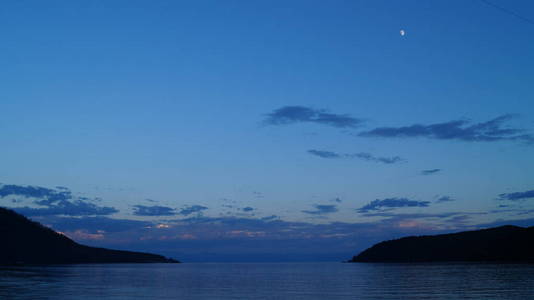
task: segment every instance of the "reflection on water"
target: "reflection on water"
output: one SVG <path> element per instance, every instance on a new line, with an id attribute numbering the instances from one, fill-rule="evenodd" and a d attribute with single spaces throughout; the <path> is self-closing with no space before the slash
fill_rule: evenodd
<path id="1" fill-rule="evenodd" d="M 534 299 L 534 265 L 491 264 L 370 264 L 316 263 L 204 263 L 186 264 L 129 264 L 17 267 L 0 267 L 0 299 L 278 299 L 486 299 Z"/>

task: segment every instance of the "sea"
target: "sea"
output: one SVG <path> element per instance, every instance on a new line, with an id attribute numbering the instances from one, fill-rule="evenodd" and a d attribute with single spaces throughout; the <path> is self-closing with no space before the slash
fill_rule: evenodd
<path id="1" fill-rule="evenodd" d="M 534 299 L 534 264 L 402 264 L 346 263 L 193 263 L 171 264 L 100 264 L 15 267 L 0 267 L 0 299 L 201 299 L 419 299 L 490 299 L 523 300 Z"/>

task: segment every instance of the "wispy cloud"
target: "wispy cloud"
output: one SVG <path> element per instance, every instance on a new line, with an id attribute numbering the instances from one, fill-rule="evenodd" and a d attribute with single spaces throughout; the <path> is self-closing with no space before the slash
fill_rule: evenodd
<path id="1" fill-rule="evenodd" d="M 349 154 L 345 154 L 350 158 L 356 158 L 364 160 L 373 162 L 377 162 L 387 164 L 392 164 L 404 161 L 405 160 L 398 156 L 390 157 L 376 157 L 371 154 L 363 152 L 359 152 L 361 153 Z"/>
<path id="2" fill-rule="evenodd" d="M 360 133 L 359 136 L 367 137 L 404 138 L 409 138 L 422 137 L 434 139 L 451 140 L 456 140 L 472 142 L 520 141 L 530 143 L 534 142 L 534 136 L 530 134 L 526 133 L 524 129 L 504 127 L 504 123 L 516 117 L 516 115 L 506 114 L 485 122 L 471 124 L 471 122 L 466 120 L 457 120 L 441 123 L 436 123 L 427 125 L 417 124 L 400 127 L 381 127 Z"/>
<path id="3" fill-rule="evenodd" d="M 275 215 L 270 215 L 272 216 L 262 217 L 260 220 L 268 222 L 269 221 L 279 220 L 280 218 L 279 216 Z"/>
<path id="4" fill-rule="evenodd" d="M 406 198 L 388 198 L 384 199 L 378 199 L 374 200 L 358 209 L 356 210 L 360 213 L 367 213 L 371 211 L 379 211 L 383 209 L 393 208 L 412 207 L 428 207 L 430 203 L 429 201 L 421 201 L 413 200 Z"/>
<path id="5" fill-rule="evenodd" d="M 442 171 L 442 169 L 430 169 L 426 170 L 423 170 L 419 173 L 422 175 L 426 175 L 424 176 L 431 175 L 432 175 Z"/>
<path id="6" fill-rule="evenodd" d="M 534 198 L 534 190 L 530 190 L 528 191 L 520 192 L 508 193 L 504 193 L 499 195 L 499 198 L 502 200 L 509 200 L 514 201 L 527 199 L 532 198 Z"/>
<path id="7" fill-rule="evenodd" d="M 18 207 L 12 208 L 23 215 L 32 216 L 62 215 L 75 216 L 107 215 L 110 215 L 118 212 L 118 210 L 113 207 L 101 207 L 96 205 L 92 203 L 88 203 L 80 201 L 75 201 L 71 202 L 65 201 L 50 206 L 46 208 L 34 208 L 26 206 L 22 207 Z"/>
<path id="8" fill-rule="evenodd" d="M 32 219 L 34 219 L 44 224 L 49 224 L 55 229 L 65 231 L 87 230 L 91 232 L 97 232 L 99 229 L 111 233 L 116 232 L 135 231 L 139 232 L 143 228 L 150 226 L 153 222 L 124 219 L 118 219 L 102 216 L 83 216 L 77 217 L 69 216 L 65 217 L 61 216 L 38 216 Z"/>
<path id="9" fill-rule="evenodd" d="M 322 205 L 316 204 L 318 205 L 314 205 L 315 210 L 303 210 L 302 212 L 307 214 L 316 215 L 322 215 L 326 214 L 333 213 L 337 212 L 338 210 L 336 205 Z"/>
<path id="10" fill-rule="evenodd" d="M 283 125 L 297 123 L 313 123 L 340 128 L 352 128 L 359 127 L 363 121 L 346 114 L 337 114 L 331 113 L 324 109 L 315 109 L 303 106 L 285 106 L 275 110 L 267 115 L 267 117 L 264 121 L 265 124 L 272 125 Z"/>
<path id="11" fill-rule="evenodd" d="M 184 216 L 188 216 L 191 214 L 196 213 L 200 213 L 204 210 L 206 210 L 209 208 L 201 205 L 192 205 L 190 206 L 186 206 L 180 209 L 179 214 Z"/>
<path id="12" fill-rule="evenodd" d="M 389 211 L 374 211 L 365 214 L 365 216 L 372 217 L 383 217 L 394 218 L 398 220 L 405 219 L 425 219 L 432 218 L 443 219 L 459 215 L 466 214 L 462 212 L 454 212 L 432 213 L 397 213 Z"/>
<path id="13" fill-rule="evenodd" d="M 134 215 L 141 216 L 172 216 L 177 214 L 177 213 L 174 208 L 162 206 L 156 206 L 158 205 L 153 206 L 135 205 L 134 208 Z"/>
<path id="14" fill-rule="evenodd" d="M 449 196 L 443 196 L 439 197 L 436 201 L 438 203 L 448 202 L 455 201 L 455 199 L 454 199 Z"/>
<path id="15" fill-rule="evenodd" d="M 58 215 L 79 216 L 102 215 L 109 215 L 119 212 L 113 207 L 99 206 L 90 202 L 91 199 L 84 197 L 75 197 L 69 189 L 64 187 L 60 187 L 53 189 L 35 186 L 3 185 L 0 188 L 0 198 L 10 197 L 9 196 L 29 198 L 34 199 L 33 204 L 41 207 L 30 207 L 26 206 L 13 208 L 18 212 L 28 216 L 43 216 Z"/>
<path id="16" fill-rule="evenodd" d="M 310 154 L 319 157 L 329 159 L 359 159 L 367 161 L 382 163 L 387 164 L 392 164 L 404 161 L 405 160 L 398 156 L 390 157 L 378 157 L 365 152 L 342 154 L 330 151 L 312 149 L 307 151 Z"/>
<path id="17" fill-rule="evenodd" d="M 319 150 L 312 149 L 307 151 L 309 154 L 323 158 L 331 158 L 336 159 L 343 158 L 345 157 L 341 154 L 335 153 L 335 152 L 320 150 Z"/>
<path id="18" fill-rule="evenodd" d="M 36 186 L 7 185 L 2 185 L 0 188 L 0 197 L 15 196 L 21 196 L 27 198 L 36 198 L 48 201 L 49 202 L 68 200 L 72 198 L 72 194 L 68 188 L 58 186 L 59 190 L 57 190 Z"/>

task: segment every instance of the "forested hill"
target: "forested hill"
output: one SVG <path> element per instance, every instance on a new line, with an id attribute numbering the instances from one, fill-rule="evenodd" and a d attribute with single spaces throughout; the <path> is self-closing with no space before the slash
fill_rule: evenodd
<path id="1" fill-rule="evenodd" d="M 65 236 L 54 231 L 11 210 L 0 207 L 0 264 L 63 264 L 86 263 L 170 263 L 178 261 L 154 254 L 114 250 L 85 246 L 77 243 Z"/>
<path id="2" fill-rule="evenodd" d="M 386 241 L 376 244 L 353 257 L 349 262 L 450 262 L 454 261 L 477 262 L 534 262 L 534 227 L 526 228 L 508 225 L 494 228 L 480 230 L 430 236 L 415 236 Z"/>

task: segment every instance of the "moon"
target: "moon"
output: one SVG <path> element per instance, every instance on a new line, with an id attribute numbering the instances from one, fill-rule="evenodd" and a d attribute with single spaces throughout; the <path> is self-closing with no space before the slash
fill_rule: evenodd
<path id="1" fill-rule="evenodd" d="M 405 36 L 406 33 L 404 29 L 403 31 L 401 28 L 400 33 L 400 35 L 403 36 Z"/>

